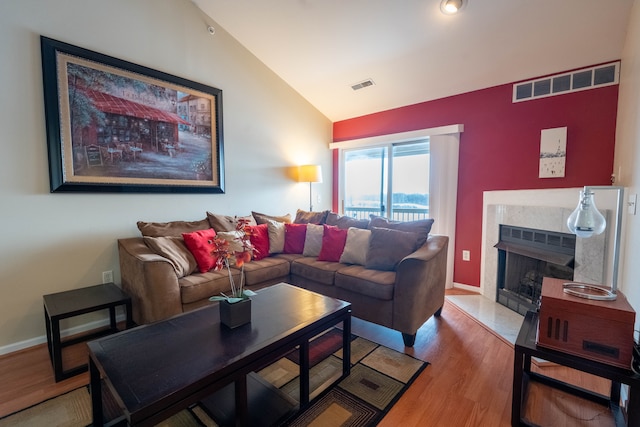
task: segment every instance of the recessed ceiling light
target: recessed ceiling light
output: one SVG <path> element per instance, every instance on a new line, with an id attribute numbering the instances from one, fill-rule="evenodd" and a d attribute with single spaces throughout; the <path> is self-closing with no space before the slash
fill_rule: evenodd
<path id="1" fill-rule="evenodd" d="M 450 15 L 455 14 L 461 10 L 466 4 L 466 0 L 442 0 L 440 6 L 441 11 L 443 14 Z"/>

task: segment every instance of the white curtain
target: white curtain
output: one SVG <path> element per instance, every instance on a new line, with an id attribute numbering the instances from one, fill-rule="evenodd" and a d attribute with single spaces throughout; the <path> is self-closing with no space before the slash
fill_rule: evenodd
<path id="1" fill-rule="evenodd" d="M 432 234 L 448 235 L 449 237 L 446 288 L 453 288 L 453 271 L 455 251 L 455 238 L 458 172 L 459 144 L 460 133 L 430 136 L 430 154 L 431 155 L 429 201 L 430 216 L 434 219 Z"/>

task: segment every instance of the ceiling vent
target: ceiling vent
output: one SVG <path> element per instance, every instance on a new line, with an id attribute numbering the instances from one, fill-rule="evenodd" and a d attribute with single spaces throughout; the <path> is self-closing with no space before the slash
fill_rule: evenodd
<path id="1" fill-rule="evenodd" d="M 375 85 L 375 84 L 372 79 L 368 79 L 361 82 L 351 85 L 351 88 L 355 91 L 368 87 Z"/>
<path id="2" fill-rule="evenodd" d="M 530 81 L 517 83 L 513 85 L 513 97 L 512 99 L 514 103 L 591 89 L 618 84 L 619 82 L 620 61 L 606 64 L 533 80 Z"/>

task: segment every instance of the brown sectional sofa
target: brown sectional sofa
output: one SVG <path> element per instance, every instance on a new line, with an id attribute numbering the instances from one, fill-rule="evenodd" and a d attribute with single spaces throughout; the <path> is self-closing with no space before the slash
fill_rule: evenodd
<path id="1" fill-rule="evenodd" d="M 417 248 L 398 262 L 394 269 L 387 271 L 372 269 L 362 265 L 325 261 L 319 261 L 317 257 L 283 253 L 271 254 L 266 258 L 245 263 L 244 270 L 246 288 L 255 290 L 280 282 L 287 282 L 329 296 L 352 302 L 353 316 L 400 331 L 407 346 L 413 345 L 418 328 L 432 315 L 439 316 L 444 302 L 448 236 L 430 235 L 427 230 Z M 189 222 L 179 221 L 168 223 L 137 223 L 144 237 L 119 238 L 118 245 L 123 289 L 132 296 L 134 321 L 139 324 L 154 322 L 210 303 L 208 298 L 231 289 L 227 271 L 189 272 L 181 277 L 170 257 L 153 245 L 154 238 L 171 239 L 172 245 L 180 240 L 182 233 L 205 228 L 221 228 L 220 216 L 208 213 L 208 220 Z M 370 224 L 386 225 L 378 219 L 369 221 L 355 220 L 323 212 L 324 217 L 310 217 L 325 223 L 333 223 L 342 228 L 353 226 L 372 228 L 376 232 L 380 230 Z M 231 268 L 235 283 L 240 280 L 241 270 Z M 295 222 L 305 222 L 305 212 L 299 210 Z M 401 228 L 412 223 L 392 223 L 387 226 Z M 284 217 L 277 218 L 286 221 Z"/>

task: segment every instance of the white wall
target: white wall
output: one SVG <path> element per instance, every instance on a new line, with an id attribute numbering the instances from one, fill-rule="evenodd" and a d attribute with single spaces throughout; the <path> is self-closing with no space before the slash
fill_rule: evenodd
<path id="1" fill-rule="evenodd" d="M 188 0 L 3 0 L 0 4 L 0 106 L 0 228 L 0 354 L 20 347 L 20 343 L 41 341 L 44 334 L 42 295 L 100 283 L 102 271 L 113 270 L 115 281 L 120 282 L 116 238 L 138 235 L 136 221 L 196 220 L 204 218 L 206 210 L 229 214 L 246 214 L 253 210 L 276 214 L 295 213 L 297 208 L 308 209 L 308 185 L 291 181 L 286 172 L 289 166 L 307 163 L 321 163 L 325 172 L 324 184 L 314 184 L 314 193 L 321 196 L 321 203 L 313 202 L 316 209 L 330 208 L 331 156 L 328 147 L 333 129 L 330 122 L 240 45 L 212 20 L 206 17 Z M 226 195 L 75 194 L 49 194 L 39 35 L 49 37 L 218 88 L 223 89 L 224 139 L 226 166 Z M 216 27 L 215 37 L 207 33 L 207 24 Z"/>
<path id="2" fill-rule="evenodd" d="M 630 16 L 622 59 L 616 139 L 615 165 L 614 170 L 618 178 L 617 184 L 627 187 L 627 195 L 640 193 L 640 4 L 637 0 L 634 5 Z M 627 215 L 624 231 L 625 237 L 621 250 L 622 260 L 621 273 L 622 271 L 621 288 L 636 311 L 636 330 L 640 328 L 640 271 L 640 264 L 638 258 L 640 251 L 640 208 L 635 216 Z"/>

